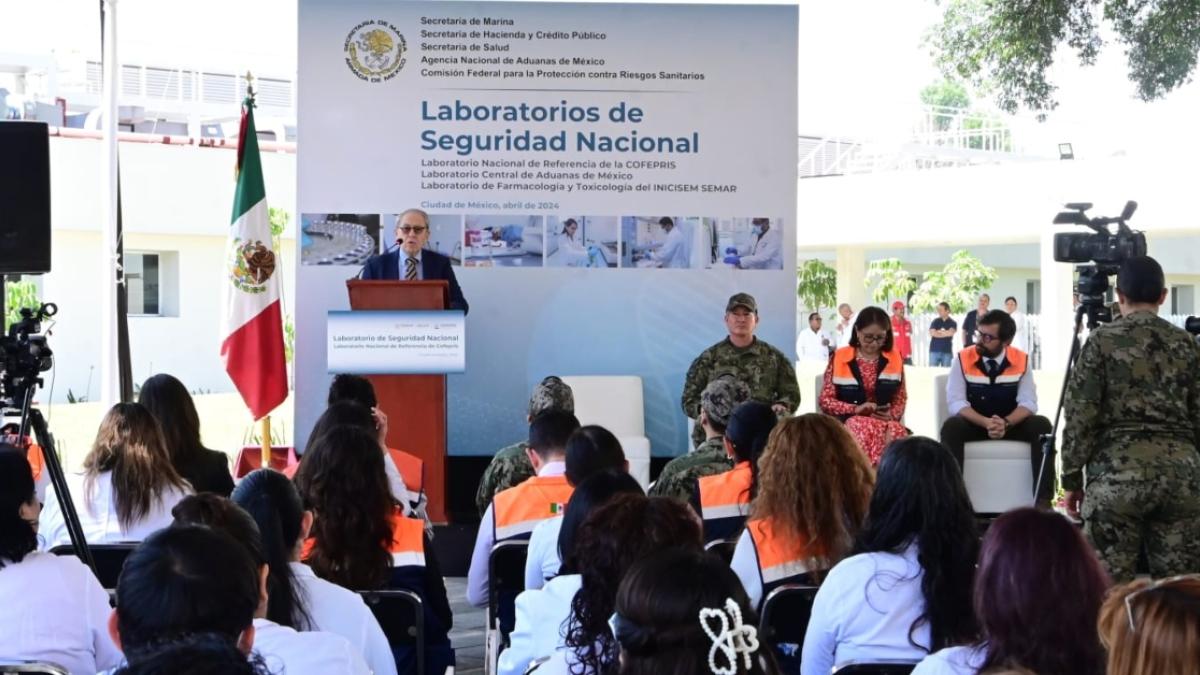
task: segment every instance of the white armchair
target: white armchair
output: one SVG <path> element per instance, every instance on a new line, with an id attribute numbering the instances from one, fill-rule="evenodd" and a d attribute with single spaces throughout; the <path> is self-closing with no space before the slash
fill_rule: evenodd
<path id="1" fill-rule="evenodd" d="M 650 473 L 650 443 L 645 433 L 642 379 L 636 376 L 563 376 L 562 381 L 572 388 L 576 415 L 582 425 L 594 424 L 605 427 L 617 437 L 621 444 L 629 464 L 629 472 L 644 488 L 648 490 Z"/>

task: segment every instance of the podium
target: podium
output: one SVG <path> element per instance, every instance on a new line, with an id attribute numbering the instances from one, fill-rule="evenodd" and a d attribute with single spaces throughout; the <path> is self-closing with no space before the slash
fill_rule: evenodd
<path id="1" fill-rule="evenodd" d="M 446 523 L 446 378 L 444 374 L 430 375 L 367 375 L 374 388 L 379 406 L 388 418 L 387 447 L 400 449 L 420 457 L 425 462 L 425 486 L 428 499 L 427 512 L 433 522 Z M 442 280 L 404 281 L 349 279 L 347 285 L 350 305 L 353 310 L 443 310 L 449 305 L 448 281 Z"/>

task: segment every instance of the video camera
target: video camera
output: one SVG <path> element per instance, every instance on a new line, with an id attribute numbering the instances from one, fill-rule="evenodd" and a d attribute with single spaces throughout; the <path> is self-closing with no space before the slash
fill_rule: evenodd
<path id="1" fill-rule="evenodd" d="M 1070 203 L 1065 206 L 1070 210 L 1057 213 L 1053 223 L 1083 225 L 1092 229 L 1094 233 L 1056 233 L 1054 239 L 1054 259 L 1059 262 L 1078 263 L 1091 263 L 1077 266 L 1078 278 L 1075 289 L 1082 309 L 1087 314 L 1089 327 L 1112 320 L 1111 310 L 1106 304 L 1106 296 L 1110 287 L 1108 277 L 1117 273 L 1122 261 L 1147 254 L 1147 246 L 1144 233 L 1130 229 L 1127 222 L 1137 210 L 1137 202 L 1128 201 L 1119 217 L 1090 217 L 1085 213 L 1092 207 L 1092 203 Z M 1110 227 L 1115 224 L 1115 231 Z"/>
<path id="2" fill-rule="evenodd" d="M 48 370 L 53 366 L 53 354 L 47 343 L 47 337 L 41 334 L 41 321 L 58 313 L 54 303 L 43 303 L 37 309 L 25 308 L 20 309 L 21 320 L 11 325 L 7 336 L 0 336 L 0 401 L 6 406 L 18 406 L 25 390 L 37 383 L 39 374 Z"/>

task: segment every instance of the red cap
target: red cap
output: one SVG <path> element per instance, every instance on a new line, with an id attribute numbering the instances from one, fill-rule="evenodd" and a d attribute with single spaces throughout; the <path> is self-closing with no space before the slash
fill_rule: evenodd
<path id="1" fill-rule="evenodd" d="M 905 307 L 905 303 L 903 301 L 897 300 L 892 304 L 892 308 L 895 309 L 900 309 Z"/>

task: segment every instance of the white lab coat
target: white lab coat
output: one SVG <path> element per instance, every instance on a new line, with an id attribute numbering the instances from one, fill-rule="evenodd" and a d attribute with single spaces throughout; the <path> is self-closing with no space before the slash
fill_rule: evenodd
<path id="1" fill-rule="evenodd" d="M 780 228 L 777 224 L 769 229 L 757 239 L 750 255 L 742 257 L 739 262 L 739 267 L 746 269 L 783 269 L 782 244 L 782 236 Z"/>
<path id="2" fill-rule="evenodd" d="M 1015 324 L 1016 331 L 1011 345 L 1019 349 L 1027 354 L 1029 353 L 1029 334 L 1027 328 L 1027 323 L 1025 314 L 1018 309 L 1010 314 Z"/>
<path id="3" fill-rule="evenodd" d="M 339 635 L 347 640 L 358 651 L 375 675 L 392 675 L 397 672 L 394 657 L 383 630 L 359 594 L 317 577 L 310 567 L 302 563 L 293 562 L 289 564 L 295 578 L 295 587 L 301 597 L 312 623 L 311 629 Z"/>
<path id="4" fill-rule="evenodd" d="M 253 623 L 255 630 L 253 649 L 265 662 L 270 672 L 291 675 L 324 675 L 330 673 L 339 673 L 347 675 L 370 675 L 370 670 L 359 653 L 345 638 L 332 633 L 312 631 L 298 632 L 291 628 L 277 624 L 266 619 L 254 619 Z"/>
<path id="5" fill-rule="evenodd" d="M 192 491 L 173 488 L 166 489 L 158 501 L 150 505 L 148 513 L 128 528 L 123 528 L 118 519 L 110 472 L 102 472 L 96 477 L 90 495 L 85 488 L 85 478 L 83 474 L 68 474 L 65 478 L 79 516 L 81 528 L 87 542 L 93 544 L 141 541 L 154 532 L 172 524 L 174 519 L 170 511 Z M 47 550 L 61 544 L 69 544 L 70 540 L 60 502 L 54 488 L 47 488 L 44 506 L 39 518 L 39 535 Z"/>
<path id="6" fill-rule="evenodd" d="M 587 250 L 583 245 L 581 241 L 562 231 L 558 236 L 558 247 L 562 254 L 565 265 L 571 267 L 584 267 L 588 266 L 589 260 L 589 255 Z"/>
<path id="7" fill-rule="evenodd" d="M 525 590 L 533 590 L 542 588 L 547 580 L 557 576 L 561 565 L 558 548 L 558 540 L 564 518 L 560 516 L 544 520 L 536 525 L 530 537 L 525 569 Z"/>
<path id="8" fill-rule="evenodd" d="M 684 269 L 689 268 L 686 241 L 678 223 L 676 224 L 666 236 L 666 240 L 661 249 L 654 255 L 654 259 L 660 261 L 663 268 L 671 268 Z"/>
<path id="9" fill-rule="evenodd" d="M 558 650 L 565 648 L 565 631 L 567 620 L 571 614 L 571 601 L 583 585 L 580 575 L 561 575 L 551 580 L 541 589 L 525 591 L 518 595 L 515 602 L 515 627 L 510 636 L 510 646 L 499 655 L 498 670 L 499 675 L 521 675 L 532 661 L 549 656 Z"/>

